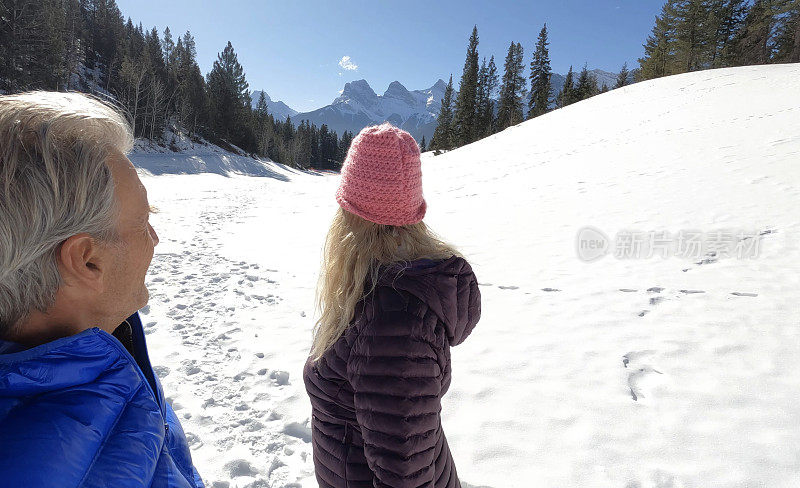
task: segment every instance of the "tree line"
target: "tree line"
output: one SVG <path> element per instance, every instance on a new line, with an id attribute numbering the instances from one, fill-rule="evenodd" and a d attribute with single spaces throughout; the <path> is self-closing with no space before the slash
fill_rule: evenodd
<path id="1" fill-rule="evenodd" d="M 553 94 L 547 25 L 545 24 L 539 33 L 526 77 L 522 44 L 511 41 L 504 63 L 502 77 L 498 74 L 493 55 L 487 64 L 485 56 L 478 66 L 478 31 L 475 25 L 469 39 L 466 57 L 458 90 L 454 91 L 452 74 L 445 90 L 433 137 L 428 148 L 437 154 L 443 150 L 449 150 L 471 143 L 529 119 L 542 115 L 555 108 L 560 108 L 610 90 L 604 83 L 600 88 L 595 75 L 589 71 L 586 64 L 576 78 L 571 65 L 566 76 L 563 88 L 557 93 Z M 619 88 L 629 82 L 627 64 L 623 64 L 614 88 Z"/>
<path id="2" fill-rule="evenodd" d="M 174 37 L 168 26 L 161 33 L 154 27 L 148 31 L 128 18 L 125 22 L 115 0 L 3 0 L 0 4 L 0 91 L 8 93 L 36 89 L 59 90 L 78 90 L 114 100 L 127 112 L 134 134 L 166 145 L 175 144 L 175 140 L 165 140 L 165 131 L 182 132 L 197 142 L 199 136 L 228 149 L 233 145 L 248 153 L 268 157 L 275 161 L 302 168 L 339 169 L 354 135 L 346 131 L 341 137 L 324 124 L 319 128 L 306 122 L 295 127 L 291 120 L 276 120 L 268 111 L 263 95 L 254 109 L 244 71 L 230 42 L 220 52 L 210 72 L 203 76 L 198 64 L 194 37 L 188 32 Z"/>
<path id="3" fill-rule="evenodd" d="M 704 69 L 773 63 L 791 63 L 800 61 L 800 0 L 667 0 L 664 5 L 644 46 L 644 56 L 638 60 L 640 65 L 637 75 L 637 81 Z"/>

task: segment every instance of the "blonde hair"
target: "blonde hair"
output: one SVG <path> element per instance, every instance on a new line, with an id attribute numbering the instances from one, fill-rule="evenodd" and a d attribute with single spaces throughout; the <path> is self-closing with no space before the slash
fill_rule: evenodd
<path id="1" fill-rule="evenodd" d="M 57 250 L 63 241 L 74 235 L 85 232 L 100 240 L 109 241 L 117 238 L 114 182 L 106 160 L 112 148 L 126 154 L 134 144 L 128 121 L 112 106 L 86 94 L 34 91 L 0 97 L 0 338 L 5 335 L 34 309 L 44 312 L 52 305 L 61 282 L 56 259 Z"/>
<path id="2" fill-rule="evenodd" d="M 325 241 L 323 260 L 318 280 L 316 295 L 317 310 L 321 314 L 314 327 L 314 338 L 311 354 L 316 361 L 344 334 L 353 318 L 356 304 L 374 289 L 379 278 L 380 266 L 396 262 L 405 262 L 423 258 L 435 260 L 462 255 L 454 246 L 444 241 L 422 222 L 401 226 L 384 225 L 371 222 L 341 208 L 336 212 Z M 364 290 L 368 279 L 370 289 Z"/>

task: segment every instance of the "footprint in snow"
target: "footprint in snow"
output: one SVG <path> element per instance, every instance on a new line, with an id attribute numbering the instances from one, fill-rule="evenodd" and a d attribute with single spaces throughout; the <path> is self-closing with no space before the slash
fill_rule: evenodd
<path id="1" fill-rule="evenodd" d="M 153 369 L 157 376 L 161 379 L 166 378 L 170 373 L 170 368 L 166 366 L 154 366 Z"/>
<path id="2" fill-rule="evenodd" d="M 633 400 L 637 402 L 644 403 L 653 399 L 655 391 L 662 385 L 665 380 L 665 374 L 642 361 L 651 356 L 657 351 L 651 350 L 642 350 L 640 351 L 630 351 L 622 356 L 623 367 L 627 370 L 626 377 L 627 388 Z"/>
<path id="3" fill-rule="evenodd" d="M 243 459 L 236 459 L 225 464 L 225 469 L 227 469 L 229 473 L 232 478 L 245 476 L 254 477 L 258 475 L 258 471 L 247 461 Z"/>
<path id="4" fill-rule="evenodd" d="M 281 386 L 289 384 L 289 372 L 276 370 L 271 372 L 269 376 L 272 380 L 274 380 L 277 385 Z"/>
<path id="5" fill-rule="evenodd" d="M 712 250 L 712 252 L 707 253 L 704 258 L 694 264 L 701 265 L 712 264 L 718 261 L 718 257 L 716 252 Z"/>
<path id="6" fill-rule="evenodd" d="M 295 422 L 292 422 L 285 425 L 282 432 L 292 437 L 298 438 L 306 442 L 311 442 L 311 429 L 306 425 Z"/>
<path id="7" fill-rule="evenodd" d="M 628 375 L 627 383 L 631 396 L 634 401 L 640 401 L 651 396 L 651 392 L 661 384 L 661 379 L 659 375 L 664 374 L 648 365 L 643 365 Z"/>
<path id="8" fill-rule="evenodd" d="M 632 351 L 627 353 L 623 355 L 623 365 L 626 369 L 632 360 L 635 364 L 643 358 L 651 355 L 656 352 L 653 350 L 643 350 L 641 351 Z"/>

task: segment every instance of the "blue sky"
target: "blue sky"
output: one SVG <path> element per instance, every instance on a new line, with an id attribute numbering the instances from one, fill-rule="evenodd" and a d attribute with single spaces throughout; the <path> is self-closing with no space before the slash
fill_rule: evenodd
<path id="1" fill-rule="evenodd" d="M 565 73 L 570 65 L 616 71 L 625 61 L 634 68 L 643 51 L 642 47 L 664 0 L 438 1 L 313 1 L 285 0 L 281 2 L 234 0 L 219 2 L 195 0 L 116 0 L 123 14 L 148 29 L 156 26 L 161 33 L 167 25 L 175 37 L 189 29 L 196 39 L 199 64 L 204 75 L 209 71 L 217 55 L 230 39 L 244 68 L 251 90 L 263 89 L 275 100 L 282 100 L 297 111 L 309 111 L 331 103 L 348 81 L 364 78 L 380 96 L 395 79 L 411 90 L 431 87 L 440 77 L 446 81 L 452 73 L 456 89 L 461 75 L 469 36 L 474 25 L 478 26 L 479 55 L 488 59 L 492 54 L 500 72 L 510 43 L 521 42 L 525 54 L 526 74 L 538 33 L 546 21 L 549 33 L 551 65 L 555 72 Z"/>

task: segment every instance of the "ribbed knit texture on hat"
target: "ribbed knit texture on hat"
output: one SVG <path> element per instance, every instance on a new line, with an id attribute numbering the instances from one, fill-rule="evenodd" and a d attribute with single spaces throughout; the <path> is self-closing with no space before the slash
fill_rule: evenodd
<path id="1" fill-rule="evenodd" d="M 422 190 L 420 152 L 417 143 L 409 133 L 386 122 L 379 125 L 366 127 L 353 139 L 341 171 L 341 181 L 336 193 L 336 199 L 342 208 L 365 219 L 379 224 L 392 225 L 406 225 L 416 223 L 422 220 L 425 214 L 426 206 Z"/>

